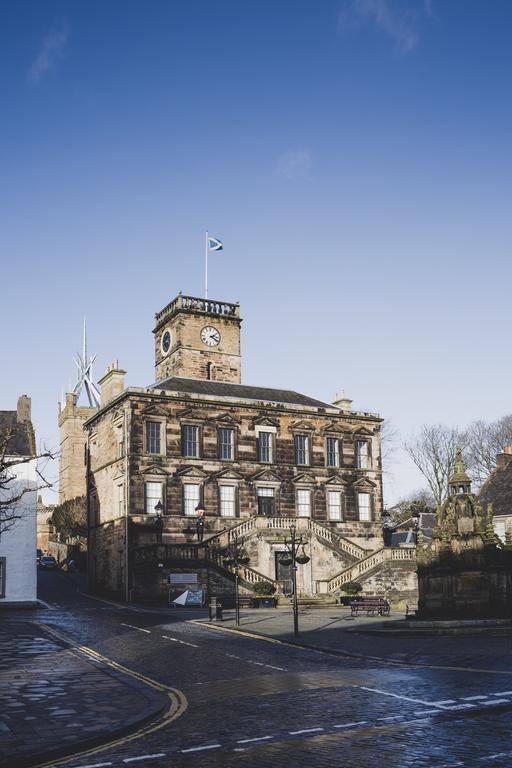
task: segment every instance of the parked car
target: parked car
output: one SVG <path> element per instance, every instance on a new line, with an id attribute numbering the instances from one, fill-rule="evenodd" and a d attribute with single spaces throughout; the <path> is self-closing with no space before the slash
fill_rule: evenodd
<path id="1" fill-rule="evenodd" d="M 39 567 L 46 569 L 56 569 L 58 565 L 56 560 L 53 556 L 49 555 L 45 555 L 40 558 Z"/>
<path id="2" fill-rule="evenodd" d="M 39 548 L 37 548 L 36 553 L 36 561 L 38 565 L 43 555 L 43 550 Z"/>

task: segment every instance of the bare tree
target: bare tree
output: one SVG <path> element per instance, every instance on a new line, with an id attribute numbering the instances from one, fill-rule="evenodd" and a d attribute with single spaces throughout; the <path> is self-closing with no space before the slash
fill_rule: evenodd
<path id="1" fill-rule="evenodd" d="M 12 442 L 15 435 L 15 429 L 10 429 L 0 434 L 0 536 L 14 526 L 18 520 L 25 516 L 29 509 L 29 495 L 52 485 L 44 476 L 47 463 L 56 457 L 50 450 L 44 449 L 31 456 L 23 456 L 13 455 Z M 28 481 L 25 477 L 24 465 L 36 461 L 35 479 Z"/>
<path id="2" fill-rule="evenodd" d="M 496 457 L 498 453 L 502 452 L 504 447 L 512 442 L 512 415 L 507 415 L 496 421 L 490 422 L 479 420 L 472 423 L 467 431 L 468 444 L 467 448 L 468 470 L 472 478 L 478 485 L 482 485 L 496 467 Z"/>
<path id="3" fill-rule="evenodd" d="M 64 541 L 71 538 L 86 538 L 88 531 L 87 525 L 86 496 L 80 496 L 64 501 L 63 503 L 56 506 L 53 512 L 51 521 L 57 532 L 60 533 Z"/>
<path id="4" fill-rule="evenodd" d="M 435 513 L 436 509 L 436 504 L 433 496 L 430 490 L 426 488 L 421 488 L 402 497 L 391 507 L 388 510 L 390 521 L 393 525 L 398 525 L 410 518 L 414 512 L 423 513 Z"/>
<path id="5" fill-rule="evenodd" d="M 456 450 L 460 448 L 465 449 L 467 444 L 467 435 L 456 428 L 438 424 L 433 426 L 424 425 L 420 428 L 419 432 L 404 442 L 404 449 L 425 478 L 436 505 L 441 504 L 447 497 L 449 480 L 454 471 Z"/>

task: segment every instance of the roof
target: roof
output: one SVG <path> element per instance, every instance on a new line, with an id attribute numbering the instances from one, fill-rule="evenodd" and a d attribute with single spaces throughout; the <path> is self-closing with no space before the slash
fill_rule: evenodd
<path id="1" fill-rule="evenodd" d="M 509 460 L 505 466 L 496 468 L 484 484 L 481 489 L 478 495 L 478 501 L 485 509 L 489 503 L 493 503 L 493 515 L 512 515 L 512 460 Z"/>
<path id="2" fill-rule="evenodd" d="M 152 385 L 150 389 L 155 389 L 190 394 L 206 395 L 224 398 L 232 398 L 259 401 L 266 401 L 278 403 L 306 406 L 325 409 L 338 410 L 333 406 L 294 391 L 229 383 L 225 382 L 178 377 L 174 376 Z"/>
<path id="3" fill-rule="evenodd" d="M 7 446 L 6 455 L 11 456 L 35 456 L 36 452 L 34 430 L 30 421 L 18 421 L 17 416 L 17 410 L 12 411 L 0 411 L 0 440 L 2 440 L 12 432 Z"/>

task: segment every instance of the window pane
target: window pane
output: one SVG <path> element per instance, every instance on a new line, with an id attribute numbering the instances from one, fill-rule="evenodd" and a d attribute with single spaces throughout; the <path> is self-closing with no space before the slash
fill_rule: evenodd
<path id="1" fill-rule="evenodd" d="M 236 504 L 235 506 L 236 491 L 234 486 L 230 486 L 220 485 L 220 514 L 224 517 L 234 517 L 236 514 Z"/>
<path id="2" fill-rule="evenodd" d="M 270 487 L 258 487 L 257 490 L 257 495 L 260 497 L 273 497 L 274 495 L 274 488 Z"/>
<path id="3" fill-rule="evenodd" d="M 297 490 L 297 515 L 300 517 L 311 517 L 311 490 Z"/>
<path id="4" fill-rule="evenodd" d="M 339 442 L 340 442 L 338 438 L 328 437 L 327 440 L 327 466 L 332 467 L 337 467 L 340 465 L 339 456 Z"/>
<path id="5" fill-rule="evenodd" d="M 261 462 L 272 462 L 273 459 L 272 454 L 272 433 L 268 432 L 259 432 L 258 439 L 258 460 Z"/>
<path id="6" fill-rule="evenodd" d="M 359 519 L 362 521 L 371 521 L 370 494 L 361 492 L 358 495 L 358 499 Z"/>
<path id="7" fill-rule="evenodd" d="M 182 455 L 188 457 L 199 457 L 199 445 L 198 441 L 199 433 L 199 427 L 194 425 L 184 425 L 182 428 Z"/>
<path id="8" fill-rule="evenodd" d="M 341 495 L 341 491 L 327 490 L 327 496 L 328 518 L 331 520 L 342 520 Z"/>
<path id="9" fill-rule="evenodd" d="M 162 483 L 154 482 L 147 482 L 145 485 L 145 509 L 147 514 L 156 514 L 155 508 L 158 502 L 162 502 Z"/>
<path id="10" fill-rule="evenodd" d="M 356 468 L 369 469 L 369 447 L 367 441 L 356 441 Z"/>
<path id="11" fill-rule="evenodd" d="M 200 501 L 200 485 L 187 483 L 184 486 L 184 514 L 187 516 L 197 516 L 196 508 Z"/>
<path id="12" fill-rule="evenodd" d="M 295 451 L 295 463 L 299 465 L 309 465 L 309 436 L 300 434 L 294 435 Z"/>
<path id="13" fill-rule="evenodd" d="M 219 459 L 228 460 L 233 460 L 234 456 L 234 430 L 231 429 L 222 428 L 218 430 L 218 449 Z"/>
<path id="14" fill-rule="evenodd" d="M 124 487 L 121 483 L 117 487 L 118 510 L 118 512 L 119 516 L 123 516 L 124 512 Z"/>
<path id="15" fill-rule="evenodd" d="M 161 431 L 161 426 L 160 422 L 148 421 L 146 423 L 146 452 L 156 454 L 161 454 L 161 439 L 160 435 Z"/>

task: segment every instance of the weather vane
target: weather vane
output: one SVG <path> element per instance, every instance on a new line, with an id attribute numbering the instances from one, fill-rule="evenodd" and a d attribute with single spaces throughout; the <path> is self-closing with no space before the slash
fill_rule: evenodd
<path id="1" fill-rule="evenodd" d="M 74 360 L 77 367 L 77 382 L 74 388 L 73 393 L 75 397 L 75 402 L 78 402 L 82 389 L 85 388 L 90 407 L 100 407 L 100 394 L 98 389 L 92 379 L 92 366 L 97 356 L 95 355 L 89 358 L 87 350 L 87 340 L 86 319 L 84 316 L 83 347 L 82 356 L 79 352 Z"/>

